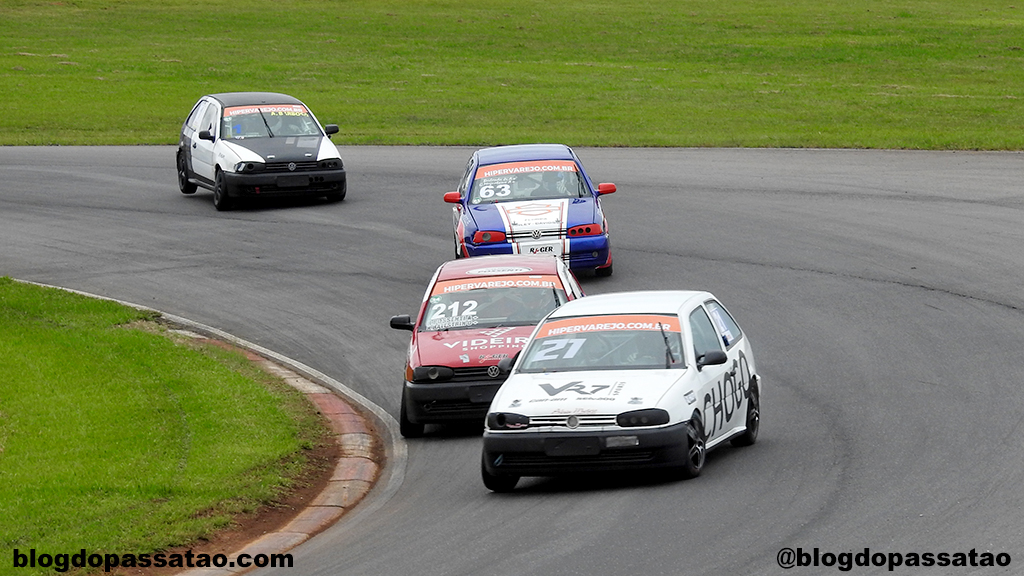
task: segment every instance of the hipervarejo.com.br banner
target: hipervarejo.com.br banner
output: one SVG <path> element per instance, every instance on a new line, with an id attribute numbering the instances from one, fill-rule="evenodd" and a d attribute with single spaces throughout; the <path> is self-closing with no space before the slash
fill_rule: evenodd
<path id="1" fill-rule="evenodd" d="M 872 551 L 869 547 L 857 552 L 850 551 L 837 553 L 818 549 L 788 548 L 779 549 L 777 557 L 777 564 L 784 569 L 803 568 L 832 568 L 844 572 L 864 567 L 885 568 L 892 571 L 899 567 L 961 567 L 965 568 L 986 567 L 1009 567 L 1012 557 L 1006 552 L 979 552 L 975 549 L 953 552 L 890 552 Z"/>
<path id="2" fill-rule="evenodd" d="M 196 554 L 189 550 L 183 553 L 121 554 L 111 553 L 88 553 L 86 548 L 74 553 L 49 553 L 37 552 L 34 548 L 27 550 L 13 549 L 13 568 L 50 568 L 57 572 L 64 572 L 76 568 L 102 568 L 106 573 L 116 568 L 146 568 L 150 567 L 193 568 L 204 568 L 293 567 L 293 559 L 291 554 L 240 554 L 233 560 L 223 554 Z"/>

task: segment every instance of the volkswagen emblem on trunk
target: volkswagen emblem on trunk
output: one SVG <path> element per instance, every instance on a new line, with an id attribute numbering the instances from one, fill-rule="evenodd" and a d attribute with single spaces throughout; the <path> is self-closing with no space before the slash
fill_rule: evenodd
<path id="1" fill-rule="evenodd" d="M 290 162 L 288 165 L 289 172 L 290 171 L 295 171 L 296 167 L 296 166 L 295 162 Z"/>
<path id="2" fill-rule="evenodd" d="M 534 240 L 538 240 L 541 238 L 542 234 L 540 230 L 535 229 L 531 232 L 531 236 Z"/>
<path id="3" fill-rule="evenodd" d="M 500 374 L 500 370 L 498 366 L 492 365 L 487 368 L 487 373 L 489 377 L 493 378 L 497 378 Z"/>

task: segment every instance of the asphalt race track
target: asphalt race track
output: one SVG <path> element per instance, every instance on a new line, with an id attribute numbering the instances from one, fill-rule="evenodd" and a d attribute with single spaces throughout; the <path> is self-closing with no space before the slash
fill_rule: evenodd
<path id="1" fill-rule="evenodd" d="M 659 288 L 708 289 L 723 299 L 752 340 L 764 383 L 761 438 L 754 447 L 713 451 L 701 478 L 673 483 L 647 477 L 524 479 L 512 495 L 491 494 L 481 484 L 479 429 L 443 429 L 408 444 L 408 461 L 396 488 L 378 494 L 358 512 L 294 551 L 296 568 L 255 574 L 326 576 L 832 574 L 838 567 L 780 569 L 776 555 L 784 548 L 840 553 L 1005 553 L 1013 557 L 1009 568 L 852 567 L 851 574 L 1009 574 L 1024 571 L 1024 367 L 1024 197 L 1021 153 L 719 149 L 579 149 L 594 180 L 615 182 L 619 191 L 604 200 L 612 234 L 615 274 L 609 279 L 584 278 L 587 293 Z M 387 328 L 391 314 L 414 313 L 434 267 L 453 255 L 450 208 L 441 198 L 461 177 L 471 148 L 341 148 L 349 174 L 349 195 L 343 203 L 287 202 L 217 213 L 208 190 L 184 197 L 176 188 L 173 147 L 4 147 L 0 149 L 0 275 L 63 286 L 156 308 L 215 327 L 295 359 L 343 382 L 396 417 L 407 334 Z"/>

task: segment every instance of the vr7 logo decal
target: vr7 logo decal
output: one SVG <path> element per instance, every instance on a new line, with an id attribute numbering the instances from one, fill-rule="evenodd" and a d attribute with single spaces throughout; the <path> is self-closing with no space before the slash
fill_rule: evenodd
<path id="1" fill-rule="evenodd" d="M 611 388 L 611 385 L 585 385 L 580 381 L 574 381 L 563 386 L 557 387 L 550 384 L 540 384 L 540 387 L 546 391 L 549 396 L 555 396 L 563 392 L 574 392 L 583 396 L 592 396 L 598 393 Z"/>

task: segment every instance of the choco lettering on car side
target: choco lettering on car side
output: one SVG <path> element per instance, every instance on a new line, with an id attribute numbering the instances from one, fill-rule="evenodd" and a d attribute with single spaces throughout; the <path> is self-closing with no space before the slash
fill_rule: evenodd
<path id="1" fill-rule="evenodd" d="M 739 350 L 739 359 L 733 361 L 731 368 L 712 388 L 704 397 L 703 412 L 707 423 L 707 413 L 711 412 L 711 433 L 724 428 L 726 424 L 732 421 L 733 416 L 742 406 L 745 399 L 749 397 L 750 384 L 749 379 L 749 367 L 745 355 Z M 740 378 L 736 379 L 739 373 Z"/>

